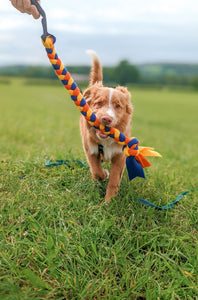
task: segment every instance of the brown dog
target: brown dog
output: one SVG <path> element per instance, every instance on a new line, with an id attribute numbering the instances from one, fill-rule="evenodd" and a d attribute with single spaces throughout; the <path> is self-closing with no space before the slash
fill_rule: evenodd
<path id="1" fill-rule="evenodd" d="M 90 75 L 90 82 L 88 87 L 83 94 L 87 102 L 95 114 L 101 124 L 110 127 L 114 127 L 120 130 L 126 136 L 130 137 L 131 133 L 132 105 L 130 101 L 130 94 L 127 89 L 127 88 L 119 86 L 115 88 L 104 87 L 102 82 L 103 78 L 102 67 L 95 52 L 91 51 L 87 52 L 92 55 L 92 67 Z M 89 164 L 91 173 L 93 178 L 103 180 L 109 177 L 109 180 L 106 192 L 105 200 L 109 202 L 111 201 L 111 197 L 115 197 L 117 195 L 120 181 L 125 165 L 125 157 L 122 151 L 122 146 L 120 145 L 110 137 L 97 130 L 90 126 L 83 116 L 80 117 L 80 130 L 82 138 L 83 147 Z M 110 177 L 108 171 L 102 167 L 102 161 L 108 161 L 111 160 L 111 166 Z"/>

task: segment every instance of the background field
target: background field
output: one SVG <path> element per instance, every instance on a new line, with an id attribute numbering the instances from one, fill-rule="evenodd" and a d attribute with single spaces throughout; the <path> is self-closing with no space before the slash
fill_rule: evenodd
<path id="1" fill-rule="evenodd" d="M 82 150 L 78 124 L 79 114 L 62 86 L 44 85 L 44 81 L 39 81 L 40 85 L 29 85 L 26 79 L 1 80 L 0 87 L 0 203 L 0 299 L 169 299 L 198 299 L 198 228 L 197 195 L 198 179 L 197 168 L 198 124 L 197 120 L 198 106 L 198 94 L 192 91 L 180 90 L 130 88 L 134 105 L 133 134 L 141 141 L 141 145 L 152 146 L 163 155 L 163 159 L 151 158 L 152 167 L 146 170 L 146 180 L 137 178 L 130 184 L 125 171 L 119 194 L 110 204 L 102 203 L 106 183 L 97 183 L 90 180 L 89 169 L 74 161 L 78 159 L 86 163 L 85 156 Z M 165 205 L 174 200 L 182 191 L 195 189 L 182 199 L 173 209 L 166 211 L 158 211 L 141 205 L 136 198 L 144 198 L 160 206 Z M 57 159 L 68 159 L 71 169 L 65 165 L 46 169 L 45 164 L 48 159 L 55 161 Z"/>

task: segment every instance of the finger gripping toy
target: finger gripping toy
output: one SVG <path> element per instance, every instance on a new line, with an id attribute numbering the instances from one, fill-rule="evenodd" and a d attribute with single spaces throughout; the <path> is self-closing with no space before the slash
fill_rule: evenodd
<path id="1" fill-rule="evenodd" d="M 126 164 L 129 177 L 129 181 L 138 176 L 145 178 L 143 168 L 148 167 L 151 165 L 145 156 L 149 156 L 162 157 L 159 153 L 153 150 L 153 148 L 147 147 L 139 147 L 139 142 L 135 137 L 130 138 L 121 133 L 119 130 L 113 127 L 108 127 L 101 124 L 92 110 L 87 103 L 80 90 L 75 82 L 59 58 L 57 54 L 54 46 L 56 39 L 53 35 L 49 34 L 47 30 L 47 25 L 46 16 L 44 11 L 36 0 L 31 0 L 31 3 L 36 6 L 39 12 L 42 17 L 43 35 L 41 36 L 42 42 L 46 50 L 49 59 L 54 69 L 56 74 L 61 81 L 64 86 L 67 90 L 73 101 L 87 121 L 91 126 L 112 138 L 121 145 L 123 146 L 123 151 L 126 156 Z"/>

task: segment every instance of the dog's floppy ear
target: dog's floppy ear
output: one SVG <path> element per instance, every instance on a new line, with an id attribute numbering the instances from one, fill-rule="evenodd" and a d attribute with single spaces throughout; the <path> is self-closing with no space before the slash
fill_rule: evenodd
<path id="1" fill-rule="evenodd" d="M 126 87 L 119 86 L 115 88 L 117 89 L 115 90 L 117 90 L 124 94 L 126 98 L 127 102 L 126 108 L 126 112 L 129 114 L 132 114 L 133 108 L 133 107 L 130 100 L 131 99 L 131 95 L 127 89 Z"/>
<path id="2" fill-rule="evenodd" d="M 133 107 L 130 101 L 127 103 L 126 110 L 126 111 L 128 114 L 132 114 L 133 110 Z"/>
<path id="3" fill-rule="evenodd" d="M 118 86 L 117 85 L 116 90 L 117 90 L 121 92 L 125 95 L 126 95 L 126 96 L 129 100 L 131 97 L 130 93 L 129 92 L 126 87 Z"/>
<path id="4" fill-rule="evenodd" d="M 83 95 L 88 104 L 90 104 L 92 99 L 94 100 L 96 96 L 98 90 L 102 87 L 102 83 L 100 82 L 99 82 L 88 88 L 84 91 Z"/>
<path id="5" fill-rule="evenodd" d="M 91 100 L 92 96 L 92 88 L 88 88 L 84 91 L 83 96 L 85 99 L 88 104 Z"/>

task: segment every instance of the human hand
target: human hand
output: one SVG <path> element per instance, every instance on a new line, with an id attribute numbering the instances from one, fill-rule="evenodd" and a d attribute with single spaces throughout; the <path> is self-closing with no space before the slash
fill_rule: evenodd
<path id="1" fill-rule="evenodd" d="M 30 0 L 11 0 L 12 5 L 21 12 L 24 13 L 28 13 L 28 14 L 33 16 L 36 20 L 37 19 L 41 16 L 40 15 L 35 5 L 32 5 Z M 37 1 L 40 3 L 40 1 L 38 0 Z"/>

